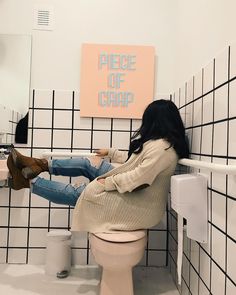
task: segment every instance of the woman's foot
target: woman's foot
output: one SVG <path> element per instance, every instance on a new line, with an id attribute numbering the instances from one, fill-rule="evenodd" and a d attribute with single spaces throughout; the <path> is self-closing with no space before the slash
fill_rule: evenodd
<path id="1" fill-rule="evenodd" d="M 12 153 L 11 151 L 13 161 L 16 167 L 20 169 L 21 169 L 22 175 L 27 179 L 32 179 L 34 178 L 42 172 L 46 171 L 50 171 L 48 169 L 48 161 L 45 159 L 41 159 L 29 157 L 25 156 L 20 153 L 15 149 L 12 149 Z"/>
<path id="2" fill-rule="evenodd" d="M 13 160 L 12 154 L 9 154 L 7 161 L 7 165 L 11 176 L 8 180 L 8 183 L 9 187 L 15 190 L 19 190 L 23 188 L 30 188 L 30 185 L 29 180 L 24 178 L 21 172 L 21 170 L 16 167 Z"/>

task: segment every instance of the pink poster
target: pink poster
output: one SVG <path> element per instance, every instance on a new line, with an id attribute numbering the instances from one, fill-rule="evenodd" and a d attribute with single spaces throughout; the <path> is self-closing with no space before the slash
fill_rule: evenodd
<path id="1" fill-rule="evenodd" d="M 82 44 L 81 72 L 80 91 L 80 113 L 81 117 L 96 117 L 119 118 L 129 118 L 140 119 L 146 106 L 153 100 L 154 92 L 154 47 L 150 46 L 136 46 L 116 45 Z"/>

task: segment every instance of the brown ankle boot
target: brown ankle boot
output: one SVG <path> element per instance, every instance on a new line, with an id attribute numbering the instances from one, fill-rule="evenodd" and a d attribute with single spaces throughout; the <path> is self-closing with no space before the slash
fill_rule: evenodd
<path id="1" fill-rule="evenodd" d="M 50 171 L 48 169 L 48 161 L 45 159 L 41 159 L 29 157 L 23 155 L 16 150 L 17 149 L 12 149 L 12 152 L 11 152 L 13 160 L 16 166 L 17 167 L 22 170 L 22 172 L 23 176 L 27 179 L 32 179 L 34 178 L 42 172 L 46 171 Z"/>
<path id="2" fill-rule="evenodd" d="M 17 168 L 14 164 L 12 154 L 9 154 L 7 161 L 7 165 L 11 176 L 12 177 L 8 178 L 8 183 L 9 187 L 15 190 L 19 190 L 23 188 L 30 188 L 30 185 L 29 180 L 25 179 L 22 174 L 20 169 Z"/>

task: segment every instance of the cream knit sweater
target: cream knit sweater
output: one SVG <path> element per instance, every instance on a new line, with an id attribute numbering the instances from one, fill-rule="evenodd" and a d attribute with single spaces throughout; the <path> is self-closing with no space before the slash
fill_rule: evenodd
<path id="1" fill-rule="evenodd" d="M 113 169 L 99 178 L 105 178 L 105 186 L 96 180 L 89 183 L 79 198 L 73 212 L 73 217 L 71 231 L 77 231 L 100 232 L 116 230 L 130 230 L 145 229 L 154 226 L 162 219 L 165 209 L 171 176 L 174 172 L 178 159 L 176 152 L 172 147 L 168 149 L 170 144 L 162 139 L 157 140 L 150 140 L 144 144 L 142 152 L 138 154 L 132 154 L 126 163 L 127 153 L 118 150 L 110 149 L 108 154 L 112 162 L 124 163 L 118 167 Z M 139 187 L 148 183 L 148 187 L 138 190 Z"/>

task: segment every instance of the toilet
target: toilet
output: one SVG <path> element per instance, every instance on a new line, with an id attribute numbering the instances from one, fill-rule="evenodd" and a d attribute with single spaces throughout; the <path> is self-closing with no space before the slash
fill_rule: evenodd
<path id="1" fill-rule="evenodd" d="M 105 233 L 90 233 L 91 250 L 95 260 L 103 269 L 100 288 L 100 295 L 133 295 L 133 291 L 132 268 L 140 261 L 143 256 L 147 240 L 146 230 L 140 230 L 136 231 L 120 231 Z"/>

